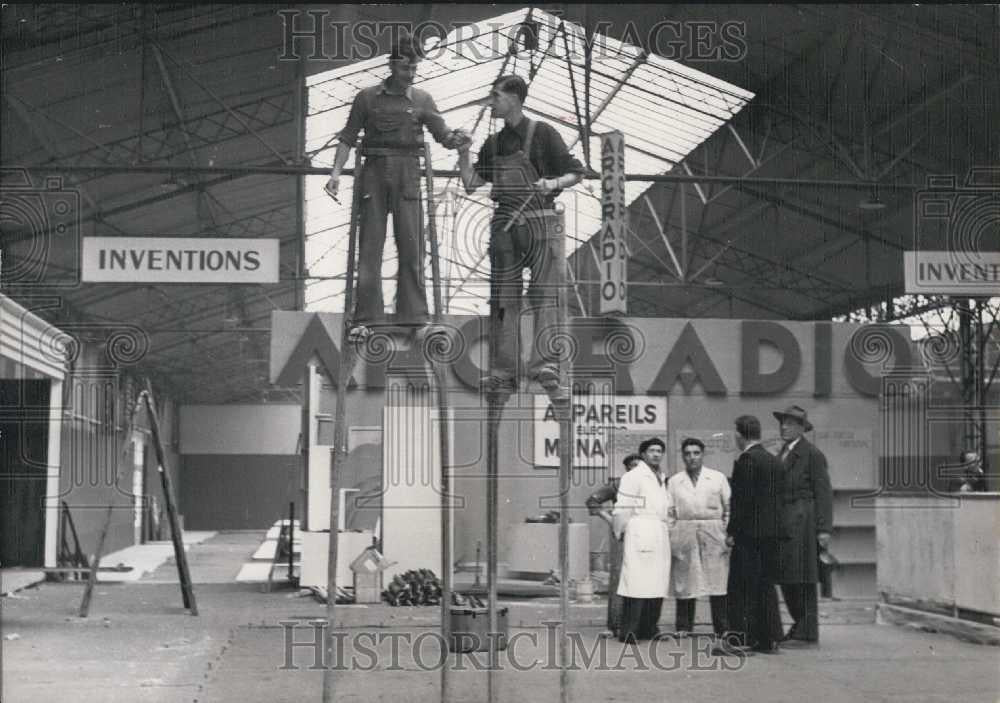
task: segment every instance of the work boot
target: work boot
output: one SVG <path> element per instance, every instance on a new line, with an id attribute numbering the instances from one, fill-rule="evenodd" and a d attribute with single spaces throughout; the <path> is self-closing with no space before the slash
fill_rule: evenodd
<path id="1" fill-rule="evenodd" d="M 545 365 L 536 369 L 529 373 L 531 380 L 536 381 L 542 386 L 553 402 L 564 402 L 570 400 L 570 393 L 568 387 L 560 383 L 560 375 L 558 370 L 555 366 L 549 365 Z"/>
<path id="2" fill-rule="evenodd" d="M 746 657 L 753 656 L 754 652 L 748 647 L 741 646 L 739 635 L 733 637 L 731 634 L 722 636 L 714 635 L 715 644 L 712 650 L 712 656 L 729 656 Z"/>
<path id="3" fill-rule="evenodd" d="M 504 392 L 513 393 L 516 389 L 516 379 L 510 374 L 499 370 L 495 370 L 483 376 L 480 380 L 480 386 L 483 392 Z"/>
<path id="4" fill-rule="evenodd" d="M 538 382 L 548 393 L 559 387 L 560 379 L 559 371 L 556 367 L 549 365 L 545 365 L 534 370 L 529 374 L 531 379 Z"/>

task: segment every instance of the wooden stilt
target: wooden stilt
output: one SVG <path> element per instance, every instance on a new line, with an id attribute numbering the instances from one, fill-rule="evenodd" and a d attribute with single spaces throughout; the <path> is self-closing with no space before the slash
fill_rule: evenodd
<path id="1" fill-rule="evenodd" d="M 448 648 L 451 641 L 452 541 L 450 464 L 450 416 L 448 402 L 448 368 L 446 357 L 452 342 L 444 336 L 446 333 L 443 329 L 425 339 L 425 357 L 430 363 L 435 377 L 440 449 L 441 533 L 441 589 L 440 628 L 442 646 Z M 432 272 L 432 288 L 434 304 L 434 316 L 437 323 L 443 322 L 444 308 L 440 270 L 439 247 L 435 215 L 435 197 L 430 144 L 424 142 L 424 160 L 428 210 L 427 216 Z M 440 703 L 448 703 L 451 699 L 449 672 L 449 659 L 446 655 L 440 674 Z"/>
<path id="2" fill-rule="evenodd" d="M 560 572 L 560 699 L 561 703 L 569 703 L 571 698 L 570 673 L 568 658 L 568 637 L 569 615 L 568 611 L 569 551 L 568 547 L 569 527 L 569 497 L 574 453 L 571 405 L 571 360 L 568 356 L 571 345 L 565 342 L 559 345 L 559 384 L 562 390 L 550 394 L 560 427 L 560 455 L 559 478 L 560 513 L 559 546 Z M 558 309 L 557 334 L 565 341 L 569 333 L 568 316 L 568 298 L 570 291 L 567 282 L 567 272 L 564 229 L 562 215 L 560 211 L 557 231 L 553 233 L 556 243 L 554 255 L 558 258 L 555 283 Z"/>
<path id="3" fill-rule="evenodd" d="M 354 344 L 349 341 L 349 331 L 353 314 L 355 275 L 355 263 L 358 233 L 358 217 L 362 190 L 359 177 L 354 177 L 349 230 L 348 259 L 345 286 L 345 299 L 340 350 L 340 365 L 337 383 L 337 397 L 335 410 L 334 441 L 330 472 L 330 498 L 326 622 L 324 641 L 323 703 L 333 703 L 335 696 L 334 644 L 335 608 L 337 589 L 336 582 L 338 551 L 339 493 L 340 474 L 347 455 L 346 405 L 346 392 L 357 358 Z"/>
<path id="4" fill-rule="evenodd" d="M 497 575 L 498 557 L 498 483 L 499 425 L 502 418 L 502 409 L 511 394 L 500 391 L 489 391 L 487 395 L 487 544 L 488 640 L 487 703 L 496 703 L 499 697 L 499 668 L 498 635 L 499 631 Z"/>
<path id="5" fill-rule="evenodd" d="M 499 629 L 497 577 L 498 557 L 498 489 L 499 430 L 503 408 L 512 392 L 505 388 L 490 387 L 486 392 L 487 408 L 487 428 L 486 445 L 487 473 L 486 477 L 487 499 L 486 569 L 487 585 L 488 638 L 487 703 L 496 703 L 499 697 L 497 634 Z M 489 372 L 496 368 L 499 342 L 501 333 L 499 287 L 491 274 L 490 316 L 488 338 L 489 360 Z"/>

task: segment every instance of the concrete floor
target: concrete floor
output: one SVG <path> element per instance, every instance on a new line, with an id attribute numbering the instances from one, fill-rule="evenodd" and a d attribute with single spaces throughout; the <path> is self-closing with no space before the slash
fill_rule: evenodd
<path id="1" fill-rule="evenodd" d="M 309 623 L 325 618 L 325 606 L 284 588 L 267 594 L 256 584 L 234 583 L 235 575 L 263 538 L 263 533 L 221 533 L 188 551 L 200 615 L 192 618 L 183 608 L 171 561 L 134 583 L 98 585 L 88 619 L 76 615 L 83 589 L 82 583 L 48 583 L 2 598 L 2 700 L 6 703 L 67 700 L 84 702 L 229 703 L 321 701 L 322 672 L 313 668 L 315 651 L 307 645 L 288 650 L 286 638 L 308 643 L 315 633 Z M 573 606 L 571 632 L 577 640 L 570 691 L 572 701 L 676 700 L 693 703 L 731 699 L 745 701 L 882 701 L 997 701 L 1000 696 L 1000 648 L 969 644 L 946 636 L 875 624 L 872 603 L 821 601 L 823 645 L 819 648 L 744 659 L 710 657 L 707 640 L 667 641 L 631 648 L 597 638 L 604 615 L 603 603 Z M 337 701 L 437 701 L 440 672 L 433 668 L 441 650 L 436 634 L 437 608 L 393 608 L 381 605 L 338 607 L 345 643 L 337 677 Z M 559 616 L 554 598 L 508 603 L 512 645 L 502 653 L 495 679 L 500 701 L 559 700 L 556 641 L 541 623 Z M 485 654 L 451 656 L 454 702 L 486 700 Z M 671 603 L 664 608 L 664 628 L 670 629 Z M 707 603 L 699 606 L 699 621 L 707 615 Z"/>

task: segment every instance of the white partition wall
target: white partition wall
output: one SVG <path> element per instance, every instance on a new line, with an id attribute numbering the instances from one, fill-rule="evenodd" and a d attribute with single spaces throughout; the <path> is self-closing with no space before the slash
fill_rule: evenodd
<path id="1" fill-rule="evenodd" d="M 441 549 L 440 442 L 437 424 L 434 420 L 436 413 L 435 394 L 427 385 L 393 380 L 386 390 L 386 403 L 383 412 L 383 502 L 382 533 L 384 552 L 387 559 L 395 564 L 386 571 L 386 579 L 410 569 L 428 568 L 438 574 L 441 563 Z"/>
<path id="2" fill-rule="evenodd" d="M 0 377 L 13 380 L 49 379 L 48 423 L 47 434 L 44 511 L 43 562 L 46 567 L 56 567 L 60 493 L 61 452 L 60 448 L 63 406 L 62 399 L 66 368 L 63 352 L 69 336 L 5 296 L 0 295 Z"/>

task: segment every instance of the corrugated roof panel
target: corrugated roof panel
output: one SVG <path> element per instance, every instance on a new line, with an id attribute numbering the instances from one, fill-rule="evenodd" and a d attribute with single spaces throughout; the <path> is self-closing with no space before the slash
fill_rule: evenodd
<path id="1" fill-rule="evenodd" d="M 747 102 L 754 97 L 753 93 L 733 84 L 714 77 L 673 60 L 652 53 L 646 60 L 653 67 L 669 72 L 697 83 L 703 84 L 721 93 L 732 96 L 737 99 Z"/>

